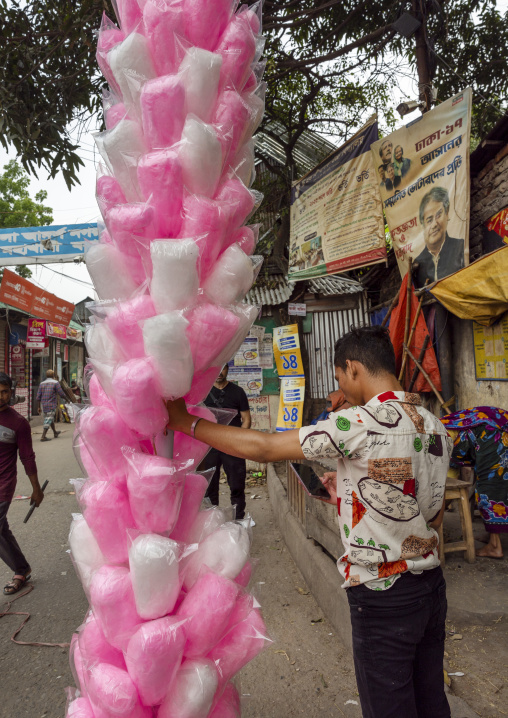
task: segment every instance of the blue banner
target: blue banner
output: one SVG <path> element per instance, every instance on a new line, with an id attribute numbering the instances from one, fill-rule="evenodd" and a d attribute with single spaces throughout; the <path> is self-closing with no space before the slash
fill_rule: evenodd
<path id="1" fill-rule="evenodd" d="M 11 228 L 0 228 L 0 266 L 9 266 L 23 264 L 46 264 L 58 262 L 68 262 L 84 254 L 85 242 L 98 241 L 98 234 L 97 223 L 85 223 L 87 224 L 64 225 L 57 225 L 41 227 Z"/>

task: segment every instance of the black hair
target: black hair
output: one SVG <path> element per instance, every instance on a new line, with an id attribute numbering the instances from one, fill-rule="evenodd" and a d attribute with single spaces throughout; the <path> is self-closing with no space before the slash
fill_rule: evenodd
<path id="1" fill-rule="evenodd" d="M 0 385 L 4 385 L 10 387 L 8 388 L 12 390 L 13 383 L 11 377 L 6 374 L 7 373 L 1 372 L 0 373 Z"/>
<path id="2" fill-rule="evenodd" d="M 374 375 L 384 372 L 396 375 L 396 367 L 394 349 L 391 342 L 388 328 L 379 326 L 353 328 L 336 342 L 334 349 L 334 365 L 345 372 L 347 360 L 360 362 L 366 368 L 369 373 Z"/>

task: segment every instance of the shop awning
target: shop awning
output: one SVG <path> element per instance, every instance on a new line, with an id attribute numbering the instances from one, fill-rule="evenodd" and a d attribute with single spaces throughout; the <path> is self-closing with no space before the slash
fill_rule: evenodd
<path id="1" fill-rule="evenodd" d="M 465 268 L 436 283 L 430 291 L 432 295 L 452 313 L 459 318 L 473 320 L 484 326 L 490 326 L 508 310 L 508 247 L 504 247 L 482 258 Z"/>

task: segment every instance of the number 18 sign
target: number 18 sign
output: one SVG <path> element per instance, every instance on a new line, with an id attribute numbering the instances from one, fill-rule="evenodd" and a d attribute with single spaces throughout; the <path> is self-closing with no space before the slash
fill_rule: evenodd
<path id="1" fill-rule="evenodd" d="M 302 424 L 305 389 L 305 377 L 287 377 L 281 379 L 281 390 L 278 415 L 276 429 L 277 432 L 300 428 Z"/>
<path id="2" fill-rule="evenodd" d="M 288 377 L 303 376 L 304 374 L 300 348 L 300 343 L 297 324 L 294 324 L 275 328 L 273 334 L 273 342 L 274 354 L 277 370 L 279 377 Z"/>

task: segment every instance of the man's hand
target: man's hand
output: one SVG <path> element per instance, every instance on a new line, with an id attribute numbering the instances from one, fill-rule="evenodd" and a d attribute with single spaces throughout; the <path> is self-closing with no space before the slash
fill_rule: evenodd
<path id="1" fill-rule="evenodd" d="M 337 506 L 337 472 L 325 472 L 322 477 L 319 477 L 323 485 L 329 493 L 331 498 L 324 502 Z"/>
<path id="2" fill-rule="evenodd" d="M 191 424 L 196 418 L 191 415 L 187 410 L 186 404 L 184 398 L 180 398 L 173 401 L 167 401 L 166 406 L 168 413 L 168 422 L 167 429 L 185 432 L 185 428 L 189 429 Z"/>
<path id="3" fill-rule="evenodd" d="M 31 496 L 31 500 L 35 505 L 37 508 L 41 504 L 44 498 L 44 494 L 40 486 L 38 486 L 33 488 L 33 491 Z"/>

